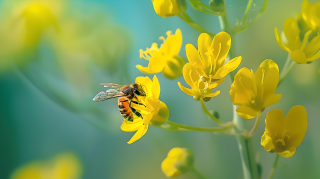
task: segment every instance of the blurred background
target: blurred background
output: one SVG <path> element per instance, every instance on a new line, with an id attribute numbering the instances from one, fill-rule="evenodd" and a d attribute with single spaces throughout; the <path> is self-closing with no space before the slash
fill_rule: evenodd
<path id="1" fill-rule="evenodd" d="M 144 50 L 154 42 L 161 44 L 160 36 L 164 36 L 168 30 L 175 31 L 178 27 L 182 31 L 183 45 L 179 55 L 185 57 L 185 43 L 191 43 L 196 46 L 199 32 L 190 27 L 177 17 L 162 18 L 155 13 L 151 0 L 138 1 L 126 0 L 117 1 L 106 0 L 0 0 L 0 115 L 0 179 L 9 179 L 20 167 L 24 171 L 27 165 L 31 171 L 40 170 L 63 170 L 63 166 L 73 166 L 68 172 L 73 173 L 74 178 L 89 179 L 118 179 L 126 178 L 149 179 L 166 179 L 159 166 L 172 147 L 185 147 L 191 149 L 195 156 L 195 167 L 207 178 L 242 178 L 242 168 L 237 144 L 234 136 L 223 136 L 202 132 L 181 132 L 167 131 L 151 126 L 146 135 L 133 144 L 126 144 L 133 134 L 120 131 L 122 120 L 117 107 L 117 98 L 99 103 L 91 100 L 98 92 L 105 90 L 100 82 L 111 82 L 119 84 L 132 84 L 137 76 L 146 76 L 136 69 L 135 65 L 147 66 L 147 61 L 139 58 L 139 48 Z M 319 72 L 320 62 L 318 60 L 309 65 L 296 65 L 282 85 L 276 90 L 283 95 L 281 101 L 268 109 L 262 114 L 263 120 L 267 112 L 275 108 L 284 110 L 285 115 L 293 105 L 303 105 L 308 111 L 308 129 L 305 137 L 294 156 L 288 159 L 280 158 L 274 178 L 320 178 L 320 145 L 318 141 L 320 121 L 320 94 L 320 76 Z M 237 54 L 244 57 L 240 67 L 247 67 L 255 71 L 261 62 L 269 58 L 278 63 L 281 70 L 288 55 L 277 45 L 274 35 L 274 27 L 282 28 L 284 20 L 289 17 L 296 17 L 301 11 L 302 0 L 269 0 L 267 10 L 256 24 L 236 36 Z M 203 113 L 199 102 L 182 92 L 177 85 L 178 80 L 185 86 L 183 77 L 173 80 L 167 80 L 160 72 L 158 76 L 161 88 L 160 100 L 166 103 L 170 110 L 169 120 L 187 125 L 202 126 L 216 126 Z M 232 103 L 229 95 L 230 81 L 226 81 L 217 88 L 221 90 L 220 95 L 212 99 L 206 104 L 209 109 L 219 111 L 221 121 L 232 121 Z M 257 134 L 252 138 L 259 162 L 263 166 L 262 177 L 267 178 L 274 161 L 275 154 L 267 153 L 260 144 L 260 139 L 266 125 L 261 121 Z M 216 33 L 220 31 L 218 17 L 205 14 L 193 10 L 188 3 L 187 13 L 204 28 Z M 248 0 L 226 0 L 229 15 L 233 24 L 242 19 Z M 263 0 L 253 0 L 254 5 L 247 19 L 253 19 L 259 12 L 263 4 Z M 191 179 L 195 177 L 191 174 L 185 174 L 178 178 Z M 64 178 L 59 176 L 50 176 L 55 179 Z M 210 0 L 202 0 L 205 5 Z"/>

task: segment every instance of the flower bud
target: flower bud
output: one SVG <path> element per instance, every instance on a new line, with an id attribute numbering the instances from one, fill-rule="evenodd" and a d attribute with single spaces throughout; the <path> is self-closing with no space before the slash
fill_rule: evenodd
<path id="1" fill-rule="evenodd" d="M 184 0 L 152 0 L 152 1 L 154 8 L 155 12 L 160 16 L 164 18 L 167 17 L 178 15 L 181 12 L 186 10 L 187 6 L 186 1 Z"/>
<path id="2" fill-rule="evenodd" d="M 165 103 L 164 104 L 161 100 L 160 103 L 159 112 L 155 115 L 154 116 L 151 120 L 150 122 L 152 124 L 150 125 L 159 126 L 163 124 L 166 123 L 169 117 L 170 112 L 168 108 Z"/>
<path id="3" fill-rule="evenodd" d="M 162 72 L 165 77 L 169 79 L 174 79 L 179 77 L 183 75 L 182 74 L 183 67 L 186 61 L 183 57 L 177 56 L 175 56 L 172 60 L 168 61 L 164 68 Z"/>
<path id="4" fill-rule="evenodd" d="M 184 173 L 185 173 L 192 169 L 193 167 L 194 162 L 194 158 L 192 153 L 189 149 L 185 148 L 174 148 L 169 151 L 167 158 L 164 159 L 161 166 L 162 170 L 168 178 L 169 177 L 177 177 Z"/>
<path id="5" fill-rule="evenodd" d="M 210 0 L 209 3 L 210 8 L 215 12 L 221 12 L 225 11 L 225 1 L 223 0 Z"/>

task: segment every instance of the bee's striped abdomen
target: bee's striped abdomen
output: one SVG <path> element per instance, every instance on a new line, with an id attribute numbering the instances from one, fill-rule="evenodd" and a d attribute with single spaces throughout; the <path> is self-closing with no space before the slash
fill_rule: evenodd
<path id="1" fill-rule="evenodd" d="M 133 113 L 130 107 L 129 106 L 129 102 L 130 102 L 128 98 L 126 97 L 119 97 L 118 100 L 118 105 L 120 113 L 122 117 L 129 121 L 132 121 L 133 119 Z"/>

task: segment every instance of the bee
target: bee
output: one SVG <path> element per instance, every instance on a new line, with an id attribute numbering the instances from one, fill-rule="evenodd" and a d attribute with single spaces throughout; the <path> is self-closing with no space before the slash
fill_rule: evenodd
<path id="1" fill-rule="evenodd" d="M 128 85 L 120 85 L 112 83 L 102 83 L 100 84 L 105 86 L 103 87 L 111 87 L 111 89 L 109 89 L 105 92 L 103 91 L 99 92 L 93 99 L 93 101 L 102 101 L 114 98 L 118 98 L 118 106 L 120 113 L 122 117 L 129 121 L 133 121 L 133 115 L 135 115 L 142 118 L 142 115 L 135 109 L 131 106 L 132 103 L 145 106 L 145 105 L 138 102 L 138 96 L 146 96 L 146 94 L 141 85 L 140 85 L 136 83 Z"/>

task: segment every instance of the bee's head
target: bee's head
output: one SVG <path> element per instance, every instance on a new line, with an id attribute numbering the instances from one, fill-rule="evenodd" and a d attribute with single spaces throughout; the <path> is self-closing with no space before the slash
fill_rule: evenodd
<path id="1" fill-rule="evenodd" d="M 134 85 L 133 83 L 134 91 L 133 89 L 134 94 L 138 95 L 139 96 L 146 96 L 146 94 L 141 85 L 135 83 Z"/>

